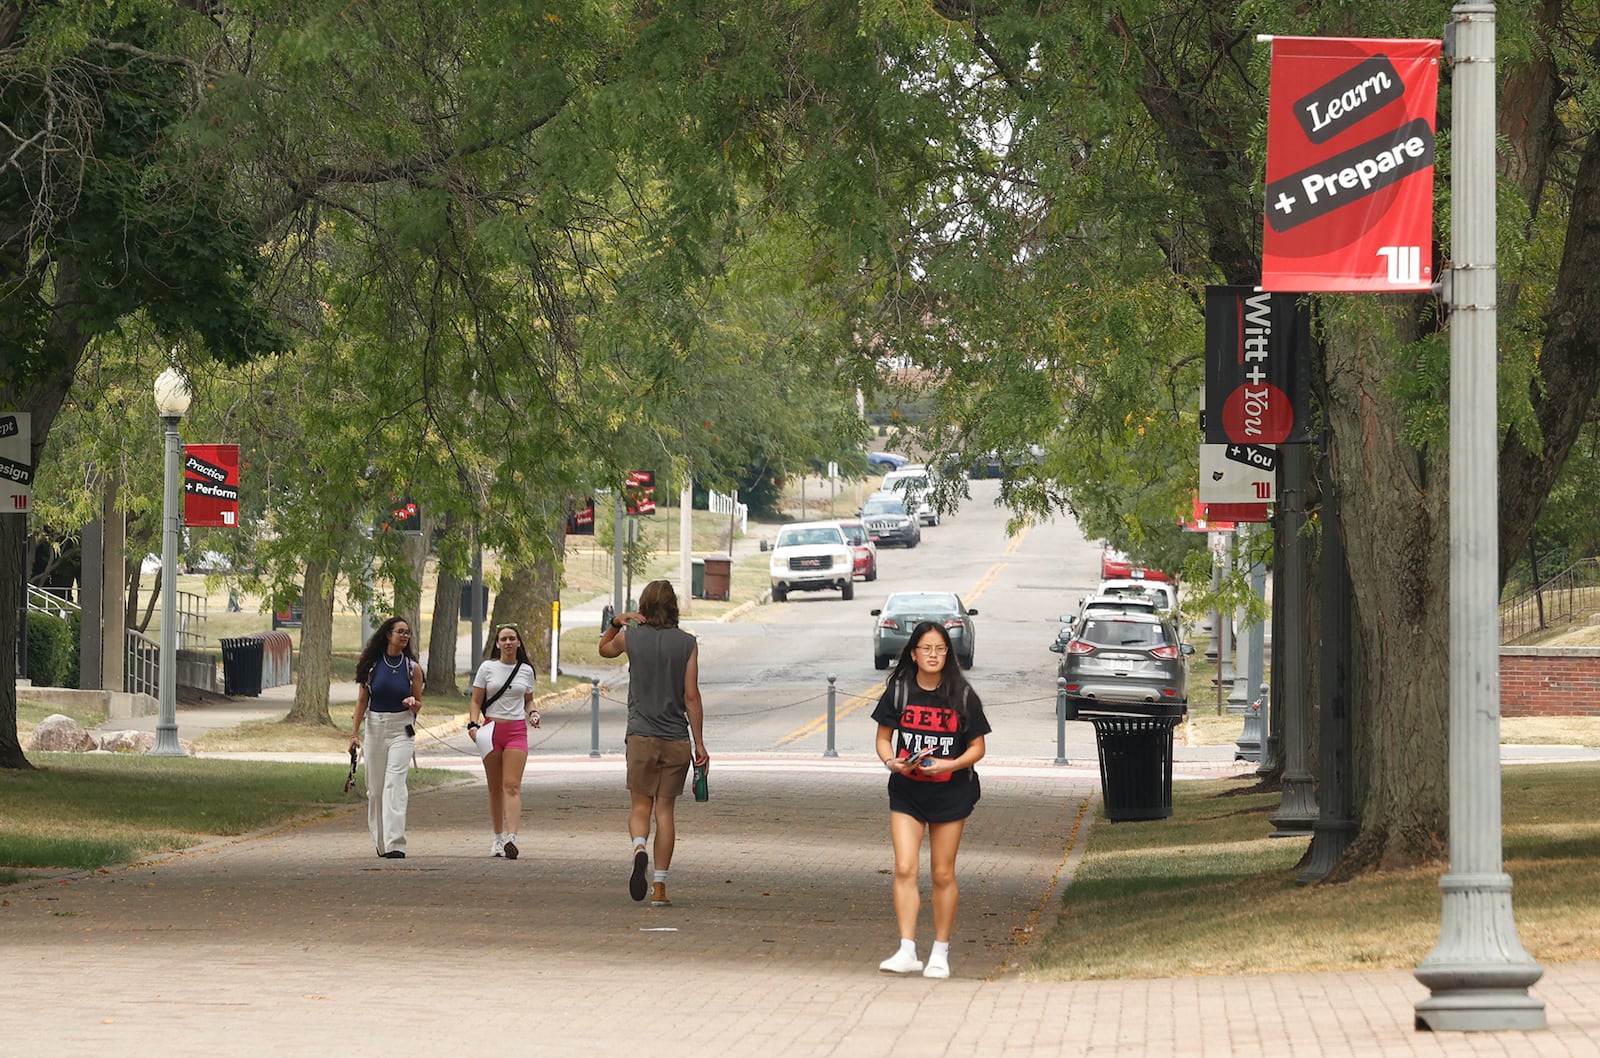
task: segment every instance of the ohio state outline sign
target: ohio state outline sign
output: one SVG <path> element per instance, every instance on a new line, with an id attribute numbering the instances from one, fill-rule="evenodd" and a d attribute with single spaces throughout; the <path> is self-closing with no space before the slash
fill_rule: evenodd
<path id="1" fill-rule="evenodd" d="M 1432 223 L 1439 40 L 1273 37 L 1268 125 L 1262 289 L 1281 292 L 1369 292 L 1427 290 L 1433 285 Z"/>

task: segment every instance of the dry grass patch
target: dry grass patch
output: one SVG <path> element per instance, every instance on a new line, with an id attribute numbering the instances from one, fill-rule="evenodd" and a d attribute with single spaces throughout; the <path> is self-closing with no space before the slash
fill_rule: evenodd
<path id="1" fill-rule="evenodd" d="M 1269 817 L 1279 804 L 1279 794 L 1245 793 L 1248 783 L 1231 780 L 1176 784 L 1173 819 L 1150 823 L 1096 824 L 1078 874 L 1064 895 L 1061 913 L 1035 952 L 1034 971 L 1047 978 L 1113 978 L 1413 967 L 1432 949 L 1439 936 L 1441 866 L 1371 875 L 1338 885 L 1302 887 L 1293 881 L 1308 838 L 1271 839 Z M 1600 808 L 1594 795 L 1600 764 L 1515 767 L 1505 770 L 1505 860 L 1515 883 L 1514 901 L 1519 937 L 1541 962 L 1600 957 L 1600 893 L 1592 883 L 1600 853 Z"/>

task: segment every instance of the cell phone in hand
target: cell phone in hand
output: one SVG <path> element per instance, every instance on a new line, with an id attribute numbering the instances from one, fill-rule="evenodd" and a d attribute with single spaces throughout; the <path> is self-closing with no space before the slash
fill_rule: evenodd
<path id="1" fill-rule="evenodd" d="M 925 747 L 912 755 L 907 764 L 912 767 L 923 767 L 932 756 L 934 751 L 933 747 Z"/>

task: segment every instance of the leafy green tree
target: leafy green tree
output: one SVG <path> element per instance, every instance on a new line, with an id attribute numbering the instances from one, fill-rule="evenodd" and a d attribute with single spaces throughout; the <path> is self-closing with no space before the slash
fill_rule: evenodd
<path id="1" fill-rule="evenodd" d="M 949 141 L 950 170 L 908 211 L 903 254 L 917 269 L 881 266 L 885 305 L 876 318 L 902 321 L 889 342 L 939 375 L 945 421 L 963 425 L 965 443 L 1006 450 L 1038 438 L 1050 449 L 1041 472 L 1008 486 L 1007 495 L 1025 514 L 1068 504 L 1092 532 L 1144 547 L 1133 527 L 1168 524 L 1188 506 L 1193 466 L 1198 437 L 1187 419 L 1199 382 L 1201 286 L 1211 282 L 1252 283 L 1259 275 L 1260 181 L 1267 53 L 1256 33 L 1435 36 L 1444 13 L 1433 3 L 1365 3 L 1310 10 L 1301 5 L 1179 2 L 1037 5 L 938 1 L 952 28 L 905 80 L 960 116 L 965 135 Z M 1429 298 L 1318 298 L 1317 406 L 1332 435 L 1333 484 L 1340 491 L 1355 594 L 1358 841 L 1348 857 L 1352 865 L 1413 862 L 1440 854 L 1446 819 L 1445 741 L 1414 734 L 1446 731 L 1448 534 L 1443 396 L 1448 370 L 1436 307 Z M 1506 168 L 1502 211 L 1504 434 L 1500 476 L 1520 486 L 1502 493 L 1502 569 L 1519 550 L 1593 400 L 1595 377 L 1592 300 L 1583 295 L 1598 247 L 1588 183 L 1600 177 L 1590 101 L 1595 28 L 1574 4 L 1500 4 Z M 1441 182 L 1440 211 L 1449 210 L 1448 184 Z"/>

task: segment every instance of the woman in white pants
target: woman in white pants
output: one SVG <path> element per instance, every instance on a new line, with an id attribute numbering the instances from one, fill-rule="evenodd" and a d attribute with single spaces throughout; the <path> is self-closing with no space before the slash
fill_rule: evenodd
<path id="1" fill-rule="evenodd" d="M 378 856 L 391 859 L 405 858 L 409 766 L 414 750 L 414 721 L 421 708 L 425 675 L 412 648 L 410 624 L 402 617 L 390 617 L 373 633 L 356 664 L 358 695 L 353 718 L 352 748 L 362 741 L 366 765 L 369 828 Z"/>

